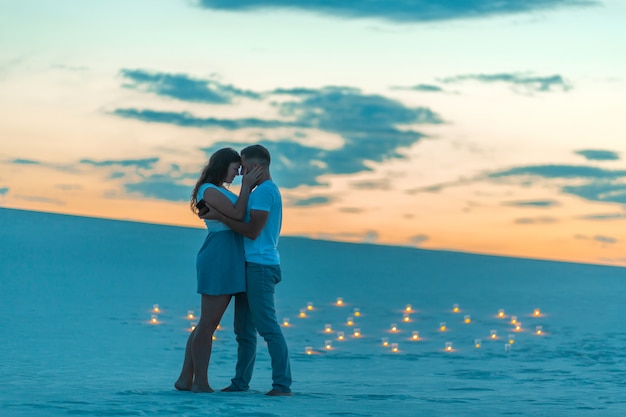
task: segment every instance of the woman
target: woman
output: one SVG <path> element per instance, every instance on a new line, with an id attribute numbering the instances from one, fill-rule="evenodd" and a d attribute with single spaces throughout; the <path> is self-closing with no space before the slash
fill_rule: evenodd
<path id="1" fill-rule="evenodd" d="M 245 292 L 245 260 L 242 236 L 234 232 L 217 220 L 205 220 L 208 231 L 205 241 L 198 253 L 196 262 L 197 276 L 197 292 L 201 294 L 201 315 L 197 325 L 188 338 L 181 374 L 175 384 L 177 390 L 190 390 L 194 392 L 213 392 L 208 381 L 208 368 L 212 346 L 212 337 L 234 293 Z M 241 157 L 233 148 L 224 148 L 215 152 L 202 172 L 194 188 L 191 198 L 191 208 L 194 213 L 198 213 L 197 203 L 201 200 L 228 216 L 240 220 L 244 217 L 251 188 L 255 185 L 262 172 L 262 168 L 257 168 L 244 175 L 239 196 L 225 188 L 223 184 L 230 184 L 239 173 Z"/>

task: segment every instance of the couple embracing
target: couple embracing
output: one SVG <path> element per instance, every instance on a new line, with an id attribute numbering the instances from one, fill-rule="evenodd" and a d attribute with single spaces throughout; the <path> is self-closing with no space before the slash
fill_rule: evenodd
<path id="1" fill-rule="evenodd" d="M 234 329 L 238 346 L 238 352 L 235 376 L 224 392 L 248 391 L 256 356 L 257 330 L 266 342 L 271 359 L 273 387 L 266 395 L 275 396 L 291 396 L 291 373 L 286 342 L 276 317 L 274 293 L 275 286 L 281 279 L 280 259 L 277 247 L 282 221 L 282 201 L 280 192 L 270 175 L 270 155 L 268 150 L 259 144 L 243 148 L 241 155 L 231 148 L 220 149 L 212 155 L 196 184 L 191 199 L 192 210 L 205 220 L 208 234 L 197 256 L 197 292 L 201 294 L 201 315 L 197 325 L 188 338 L 181 374 L 175 384 L 176 389 L 197 392 L 213 392 L 208 381 L 208 369 L 212 346 L 212 337 L 232 297 L 235 297 Z M 226 188 L 241 170 L 243 177 L 239 197 Z"/>

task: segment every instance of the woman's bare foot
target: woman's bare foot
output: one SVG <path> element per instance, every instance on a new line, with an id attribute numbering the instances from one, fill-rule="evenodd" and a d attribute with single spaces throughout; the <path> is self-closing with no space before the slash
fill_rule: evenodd
<path id="1" fill-rule="evenodd" d="M 191 387 L 191 391 L 195 393 L 212 393 L 215 391 L 208 385 L 199 385 L 194 383 Z"/>
<path id="2" fill-rule="evenodd" d="M 185 378 L 182 376 L 180 376 L 174 385 L 177 390 L 184 391 L 190 391 L 192 388 L 192 379 Z"/>

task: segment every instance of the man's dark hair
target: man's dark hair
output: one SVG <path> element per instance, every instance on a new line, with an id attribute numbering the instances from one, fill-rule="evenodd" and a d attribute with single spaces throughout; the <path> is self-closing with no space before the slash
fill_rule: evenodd
<path id="1" fill-rule="evenodd" d="M 258 145 L 252 145 L 245 148 L 241 151 L 241 156 L 247 160 L 253 160 L 258 163 L 262 165 L 269 166 L 271 161 L 270 154 L 268 150 L 264 146 L 256 144 Z"/>

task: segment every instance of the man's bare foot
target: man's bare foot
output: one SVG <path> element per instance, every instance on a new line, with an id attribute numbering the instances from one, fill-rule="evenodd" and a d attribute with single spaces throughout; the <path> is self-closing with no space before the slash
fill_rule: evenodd
<path id="1" fill-rule="evenodd" d="M 175 383 L 174 385 L 177 390 L 182 391 L 190 391 L 192 387 L 192 379 L 187 379 L 181 376 Z"/>
<path id="2" fill-rule="evenodd" d="M 208 385 L 198 385 L 194 383 L 191 387 L 191 391 L 195 393 L 212 393 L 215 391 Z"/>
<path id="3" fill-rule="evenodd" d="M 275 389 L 273 389 L 268 392 L 264 395 L 271 396 L 290 396 L 292 395 L 291 392 L 286 392 Z"/>

